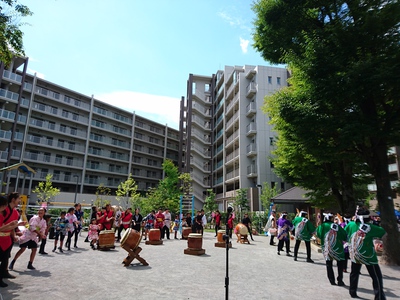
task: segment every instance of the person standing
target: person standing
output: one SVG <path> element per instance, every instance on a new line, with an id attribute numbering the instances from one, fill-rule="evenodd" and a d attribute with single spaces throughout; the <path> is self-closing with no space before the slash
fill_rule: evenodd
<path id="1" fill-rule="evenodd" d="M 0 287 L 7 287 L 8 285 L 2 279 L 13 279 L 17 277 L 9 273 L 7 269 L 10 255 L 13 244 L 15 238 L 15 229 L 19 225 L 25 225 L 27 222 L 22 222 L 18 225 L 19 214 L 16 209 L 20 201 L 20 197 L 18 193 L 11 193 L 8 197 L 8 199 L 0 195 Z"/>
<path id="2" fill-rule="evenodd" d="M 27 268 L 32 270 L 36 269 L 33 266 L 33 262 L 36 255 L 39 240 L 45 238 L 45 232 L 47 225 L 44 217 L 45 211 L 43 207 L 38 210 L 38 214 L 32 217 L 29 222 L 29 228 L 24 231 L 22 236 L 21 236 L 19 241 L 20 245 L 20 249 L 15 255 L 9 266 L 9 270 L 13 270 L 15 262 L 26 249 L 27 248 L 31 249 L 31 253 L 29 262 Z"/>
<path id="3" fill-rule="evenodd" d="M 227 233 L 230 239 L 232 239 L 232 234 L 234 225 L 234 221 L 235 215 L 233 211 L 233 208 L 229 206 L 227 210 L 227 214 L 226 223 Z"/>
<path id="4" fill-rule="evenodd" d="M 295 228 L 295 237 L 296 241 L 294 249 L 294 260 L 297 261 L 297 257 L 299 248 L 301 241 L 304 241 L 306 246 L 307 259 L 306 261 L 310 263 L 314 263 L 314 262 L 311 258 L 311 245 L 310 241 L 312 236 L 316 229 L 314 225 L 306 218 L 307 214 L 307 212 L 303 211 L 301 211 L 297 217 L 293 220 L 293 225 Z"/>
<path id="5" fill-rule="evenodd" d="M 275 210 L 272 210 L 267 222 L 266 226 L 265 226 L 264 230 L 266 233 L 267 231 L 270 236 L 270 242 L 269 244 L 273 246 L 275 245 L 274 238 L 276 234 L 277 230 L 276 219 L 276 214 Z"/>
<path id="6" fill-rule="evenodd" d="M 68 221 L 68 226 L 67 230 L 68 232 L 68 238 L 67 236 L 66 246 L 68 250 L 72 250 L 70 249 L 72 237 L 74 233 L 75 229 L 78 225 L 78 222 L 75 214 L 74 213 L 75 210 L 74 207 L 70 207 L 72 208 L 69 208 L 67 215 L 66 213 L 66 218 Z"/>
<path id="7" fill-rule="evenodd" d="M 358 211 L 356 221 L 352 221 L 347 224 L 345 228 L 348 237 L 349 245 L 349 251 L 351 262 L 350 284 L 349 293 L 352 298 L 358 298 L 357 293 L 358 283 L 360 272 L 362 265 L 365 265 L 371 278 L 372 278 L 375 298 L 381 300 L 386 298 L 383 289 L 383 282 L 381 270 L 379 266 L 377 257 L 374 246 L 373 239 L 382 239 L 386 234 L 385 230 L 381 227 L 371 224 L 370 213 L 368 209 L 360 208 Z"/>
<path id="8" fill-rule="evenodd" d="M 164 213 L 163 211 L 164 219 L 164 224 L 161 230 L 161 239 L 163 239 L 166 234 L 167 239 L 170 239 L 170 233 L 171 219 L 171 215 L 169 211 L 169 209 L 165 209 Z"/>
<path id="9" fill-rule="evenodd" d="M 281 215 L 277 222 L 277 224 L 278 230 L 277 228 L 278 247 L 277 254 L 280 255 L 280 251 L 283 251 L 283 247 L 285 244 L 286 250 L 286 256 L 291 256 L 290 251 L 290 247 L 289 232 L 293 230 L 293 224 L 288 220 L 287 219 L 287 213 L 286 211 L 281 213 Z"/>
<path id="10" fill-rule="evenodd" d="M 247 228 L 252 241 L 254 241 L 253 237 L 252 237 L 251 220 L 248 215 L 248 213 L 245 213 L 243 218 L 242 220 L 242 224 L 246 226 Z"/>
<path id="11" fill-rule="evenodd" d="M 69 226 L 68 221 L 65 216 L 66 216 L 66 212 L 62 211 L 59 216 L 54 223 L 55 236 L 54 245 L 52 252 L 56 252 L 58 240 L 60 240 L 60 244 L 59 248 L 58 248 L 61 253 L 63 253 L 63 248 L 62 250 L 64 239 L 67 234 L 68 224 Z"/>
<path id="12" fill-rule="evenodd" d="M 163 238 L 162 233 L 164 225 L 164 221 L 165 217 L 163 213 L 161 208 L 160 207 L 156 215 L 155 216 L 155 221 L 154 228 L 160 230 L 160 234 L 162 240 Z"/>
<path id="13" fill-rule="evenodd" d="M 111 206 L 110 204 L 106 204 L 105 209 L 104 215 L 105 217 L 103 224 L 104 228 L 103 229 L 107 230 L 111 230 L 112 227 L 114 222 L 114 212 L 111 208 Z"/>
<path id="14" fill-rule="evenodd" d="M 74 232 L 74 248 L 79 248 L 77 247 L 78 235 L 79 235 L 82 228 L 82 225 L 84 213 L 81 208 L 81 204 L 80 203 L 76 203 L 74 206 L 75 210 L 75 212 L 74 212 L 77 219 L 77 221 Z"/>
<path id="15" fill-rule="evenodd" d="M 51 229 L 51 225 L 50 220 L 51 222 L 51 216 L 46 214 L 45 213 L 44 218 L 46 222 L 45 238 L 43 238 L 40 245 L 39 254 L 46 255 L 49 253 L 45 252 L 45 246 L 47 241 L 47 237 L 49 232 L 50 227 Z M 46 210 L 45 211 L 46 213 Z"/>
<path id="16" fill-rule="evenodd" d="M 214 218 L 215 222 L 215 237 L 217 237 L 218 232 L 220 229 L 221 215 L 219 211 L 220 210 L 216 210 Z"/>
<path id="17" fill-rule="evenodd" d="M 345 231 L 340 225 L 333 222 L 333 214 L 329 213 L 324 213 L 324 220 L 322 224 L 317 227 L 316 231 L 316 235 L 321 241 L 321 246 L 322 252 L 326 262 L 327 276 L 332 286 L 336 284 L 333 268 L 333 260 L 337 260 L 337 271 L 338 269 L 337 285 L 341 286 L 345 285 L 343 281 L 343 274 L 345 258 L 345 254 L 343 244 L 346 240 L 347 236 Z"/>
<path id="18" fill-rule="evenodd" d="M 155 212 L 153 209 L 143 220 L 145 223 L 145 235 L 144 240 L 146 240 L 149 232 L 149 230 L 154 228 L 155 218 Z"/>
<path id="19" fill-rule="evenodd" d="M 143 219 L 142 215 L 140 213 L 140 209 L 136 207 L 134 215 L 132 217 L 132 229 L 134 229 L 140 233 L 141 232 L 141 228 Z"/>
<path id="20" fill-rule="evenodd" d="M 132 210 L 131 208 L 127 208 L 124 212 L 122 212 L 120 219 L 120 224 L 118 228 L 117 237 L 117 242 L 119 242 L 121 238 L 121 234 L 122 230 L 126 230 L 130 227 L 132 220 Z"/>

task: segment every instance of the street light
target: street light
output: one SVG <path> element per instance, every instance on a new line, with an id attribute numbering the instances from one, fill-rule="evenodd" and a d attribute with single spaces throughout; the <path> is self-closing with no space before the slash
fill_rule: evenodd
<path id="1" fill-rule="evenodd" d="M 79 176 L 77 175 L 72 176 L 75 177 L 76 177 L 76 184 L 75 191 L 74 204 L 75 204 L 77 200 L 78 186 Z"/>

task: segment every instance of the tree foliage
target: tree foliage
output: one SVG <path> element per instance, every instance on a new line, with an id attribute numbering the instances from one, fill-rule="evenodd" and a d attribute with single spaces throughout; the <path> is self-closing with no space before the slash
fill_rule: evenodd
<path id="1" fill-rule="evenodd" d="M 214 211 L 218 208 L 218 206 L 215 200 L 216 196 L 212 189 L 207 189 L 208 196 L 205 199 L 205 200 L 203 208 L 206 214 L 210 213 Z"/>
<path id="2" fill-rule="evenodd" d="M 23 33 L 20 29 L 21 24 L 20 22 L 20 18 L 32 15 L 32 13 L 27 6 L 21 4 L 15 0 L 0 0 L 0 59 L 6 66 L 10 63 L 14 55 L 23 56 L 25 55 L 23 48 Z"/>
<path id="3" fill-rule="evenodd" d="M 336 178 L 325 176 L 332 183 L 342 176 L 344 202 L 352 201 L 354 197 L 354 180 L 368 172 L 372 175 L 377 185 L 377 198 L 381 209 L 382 225 L 389 234 L 385 246 L 385 258 L 390 263 L 400 264 L 400 258 L 396 252 L 400 245 L 400 239 L 395 217 L 388 167 L 388 147 L 400 144 L 400 76 L 398 72 L 400 65 L 400 3 L 396 1 L 309 1 L 260 0 L 254 3 L 253 8 L 257 15 L 255 22 L 254 45 L 264 58 L 274 63 L 286 63 L 291 73 L 290 86 L 281 91 L 267 104 L 274 113 L 273 121 L 279 128 L 279 135 L 283 131 L 287 133 L 282 143 L 293 140 L 308 160 L 315 161 L 316 165 L 325 169 L 331 167 Z M 364 173 L 357 173 L 361 166 L 367 167 Z"/>
<path id="4" fill-rule="evenodd" d="M 49 174 L 46 175 L 46 181 L 44 182 L 39 182 L 38 185 L 34 188 L 32 192 L 35 193 L 39 201 L 39 203 L 44 202 L 49 202 L 52 198 L 56 196 L 60 193 L 60 189 L 53 187 L 52 180 L 53 175 L 49 173 Z"/>
<path id="5" fill-rule="evenodd" d="M 271 202 L 271 199 L 280 193 L 281 191 L 277 185 L 273 186 L 275 187 L 270 187 L 270 185 L 266 182 L 264 182 L 262 186 L 261 194 L 260 196 L 262 205 L 265 211 L 269 210 Z"/>
<path id="6" fill-rule="evenodd" d="M 101 207 L 104 204 L 107 204 L 111 202 L 108 200 L 104 200 L 103 197 L 104 196 L 110 196 L 111 194 L 111 189 L 108 187 L 107 187 L 102 183 L 97 187 L 96 192 L 96 199 L 94 205 Z M 102 202 L 104 201 L 104 203 Z"/>
<path id="7" fill-rule="evenodd" d="M 120 183 L 116 191 L 116 198 L 120 204 L 123 199 L 125 199 L 125 206 L 126 208 L 130 206 L 134 208 L 138 205 L 137 201 L 140 197 L 140 195 L 137 191 L 138 187 L 134 179 L 130 173 L 126 181 Z"/>

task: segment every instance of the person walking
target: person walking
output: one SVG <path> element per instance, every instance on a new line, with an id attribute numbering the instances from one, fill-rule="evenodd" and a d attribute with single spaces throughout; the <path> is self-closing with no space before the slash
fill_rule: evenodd
<path id="1" fill-rule="evenodd" d="M 33 266 L 33 262 L 36 255 L 37 250 L 38 246 L 38 242 L 45 237 L 45 232 L 47 225 L 44 217 L 45 211 L 43 207 L 38 210 L 38 214 L 32 217 L 29 222 L 29 228 L 24 231 L 22 236 L 21 236 L 19 241 L 20 245 L 20 249 L 15 255 L 9 266 L 9 270 L 13 270 L 16 261 L 27 248 L 31 249 L 31 253 L 29 261 L 27 268 L 32 270 L 36 269 Z"/>
<path id="2" fill-rule="evenodd" d="M 242 220 L 242 224 L 246 226 L 247 228 L 252 241 L 254 241 L 252 234 L 251 223 L 251 219 L 249 218 L 248 213 L 245 213 L 243 218 Z"/>
<path id="3" fill-rule="evenodd" d="M 78 222 L 75 214 L 74 213 L 75 210 L 74 207 L 70 207 L 66 216 L 67 221 L 68 219 L 68 226 L 67 230 L 68 234 L 67 240 L 65 245 L 69 251 L 72 249 L 70 249 L 72 237 L 74 233 L 76 227 L 78 227 Z"/>
<path id="4" fill-rule="evenodd" d="M 381 227 L 370 223 L 371 222 L 369 209 L 361 208 L 358 211 L 356 221 L 352 221 L 347 224 L 345 230 L 347 234 L 349 243 L 349 251 L 351 262 L 350 284 L 349 293 L 352 298 L 358 298 L 357 293 L 358 283 L 360 272 L 362 265 L 365 265 L 372 280 L 375 297 L 376 300 L 382 300 L 386 299 L 383 289 L 383 282 L 381 270 L 379 266 L 377 256 L 374 247 L 373 239 L 383 239 L 387 232 Z"/>
<path id="5" fill-rule="evenodd" d="M 332 286 L 336 284 L 333 268 L 333 260 L 337 260 L 337 268 L 338 272 L 337 283 L 338 286 L 344 286 L 345 284 L 343 281 L 343 274 L 345 258 L 345 254 L 343 244 L 347 240 L 347 235 L 344 229 L 338 224 L 334 223 L 333 214 L 329 213 L 324 213 L 324 219 L 322 224 L 317 227 L 316 232 L 317 237 L 321 240 L 321 247 L 323 255 L 325 259 L 326 264 L 327 276 Z"/>
<path id="6" fill-rule="evenodd" d="M 265 232 L 269 232 L 268 233 L 270 237 L 270 242 L 268 243 L 272 246 L 276 245 L 275 244 L 274 239 L 276 235 L 277 231 L 276 214 L 275 210 L 272 210 L 267 222 L 267 223 L 264 229 Z"/>
<path id="7" fill-rule="evenodd" d="M 169 209 L 165 209 L 164 213 L 163 211 L 164 219 L 164 224 L 161 230 L 161 239 L 163 239 L 166 234 L 167 239 L 170 239 L 170 233 L 171 219 L 171 215 L 169 211 Z"/>
<path id="8" fill-rule="evenodd" d="M 299 248 L 301 241 L 305 241 L 307 257 L 306 261 L 310 263 L 315 263 L 311 258 L 311 245 L 310 241 L 312 236 L 316 229 L 314 225 L 306 217 L 308 212 L 301 211 L 297 217 L 293 221 L 293 225 L 295 228 L 295 237 L 296 241 L 294 249 L 294 260 L 297 261 L 297 257 Z"/>
<path id="9" fill-rule="evenodd" d="M 78 235 L 79 235 L 82 229 L 82 225 L 84 213 L 81 208 L 81 204 L 79 203 L 77 203 L 74 205 L 75 211 L 74 213 L 77 219 L 77 222 L 74 231 L 74 248 L 78 248 L 77 243 L 78 239 Z"/>
<path id="10" fill-rule="evenodd" d="M 278 245 L 277 254 L 280 255 L 280 251 L 283 251 L 283 247 L 285 244 L 286 250 L 286 256 L 291 256 L 290 251 L 290 246 L 289 233 L 291 230 L 292 232 L 294 227 L 292 223 L 288 220 L 287 219 L 287 213 L 285 210 L 281 215 L 277 222 L 277 227 L 278 227 L 277 231 Z"/>
<path id="11" fill-rule="evenodd" d="M 68 227 L 68 221 L 65 216 L 66 216 L 66 212 L 65 211 L 61 211 L 60 215 L 56 220 L 54 223 L 55 236 L 54 245 L 52 252 L 55 252 L 57 248 L 58 240 L 60 240 L 60 245 L 58 249 L 59 249 L 60 253 L 63 253 L 63 248 L 62 250 L 64 240 L 66 235 L 69 233 L 67 233 Z"/>

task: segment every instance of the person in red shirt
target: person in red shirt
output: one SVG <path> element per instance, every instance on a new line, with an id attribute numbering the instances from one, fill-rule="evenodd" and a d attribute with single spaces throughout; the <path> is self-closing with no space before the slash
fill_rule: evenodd
<path id="1" fill-rule="evenodd" d="M 215 223 L 215 237 L 217 237 L 218 231 L 219 230 L 220 230 L 221 215 L 219 211 L 220 210 L 216 210 L 214 217 Z"/>
<path id="2" fill-rule="evenodd" d="M 123 229 L 127 230 L 130 226 L 132 219 L 132 210 L 131 208 L 127 208 L 121 215 L 121 223 L 118 229 L 117 237 L 117 241 L 119 242 L 121 238 L 121 233 Z"/>
<path id="3" fill-rule="evenodd" d="M 153 226 L 157 229 L 163 230 L 162 229 L 164 225 L 164 222 L 165 218 L 164 213 L 163 215 L 162 210 L 161 208 L 157 211 L 159 212 L 155 215 L 156 219 L 155 222 L 155 226 Z"/>
<path id="4" fill-rule="evenodd" d="M 103 224 L 106 230 L 111 230 L 114 219 L 114 212 L 111 208 L 111 206 L 112 205 L 108 204 L 106 206 L 105 216 L 105 220 Z"/>
<path id="5" fill-rule="evenodd" d="M 97 222 L 97 223 L 99 226 L 100 230 L 103 230 L 104 228 L 104 224 L 106 217 L 106 207 L 102 207 L 100 211 L 98 211 L 96 216 Z"/>
<path id="6" fill-rule="evenodd" d="M 22 222 L 18 225 L 19 214 L 16 209 L 20 202 L 21 201 L 19 193 L 14 192 L 9 194 L 7 201 L 7 205 L 4 210 L 0 214 L 0 276 L 0 287 L 7 287 L 8 285 L 2 281 L 6 278 L 12 279 L 16 277 L 12 275 L 7 270 L 9 259 L 13 245 L 13 242 L 17 240 L 14 229 L 19 225 L 25 225 L 26 222 Z"/>

